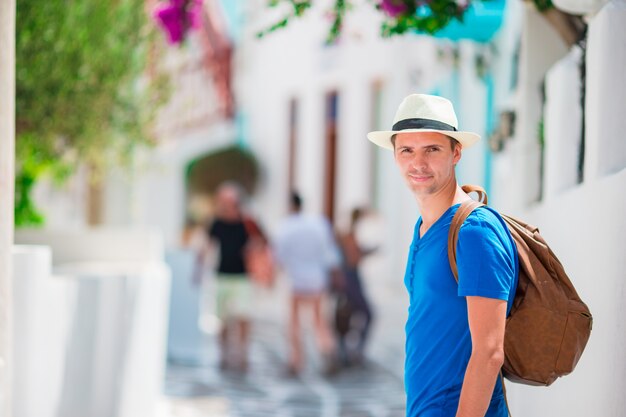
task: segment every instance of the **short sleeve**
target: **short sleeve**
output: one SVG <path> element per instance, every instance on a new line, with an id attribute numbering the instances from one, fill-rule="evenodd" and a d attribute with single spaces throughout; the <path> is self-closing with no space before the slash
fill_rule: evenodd
<path id="1" fill-rule="evenodd" d="M 489 211 L 479 209 L 472 213 L 461 227 L 457 247 L 457 262 L 459 277 L 458 296 L 477 296 L 505 300 L 509 300 L 510 293 L 515 281 L 515 248 L 509 233 L 501 219 Z"/>

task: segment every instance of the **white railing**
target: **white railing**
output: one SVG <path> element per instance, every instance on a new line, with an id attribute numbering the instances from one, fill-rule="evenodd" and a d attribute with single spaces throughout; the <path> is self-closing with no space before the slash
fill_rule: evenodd
<path id="1" fill-rule="evenodd" d="M 98 230 L 67 232 L 29 231 L 16 233 L 16 241 L 22 243 L 39 242 L 40 246 L 16 245 L 14 251 L 14 347 L 17 353 L 14 370 L 14 417 L 152 416 L 163 384 L 166 355 L 165 350 L 169 300 L 170 272 L 163 260 L 162 244 L 158 234 L 149 232 Z"/>

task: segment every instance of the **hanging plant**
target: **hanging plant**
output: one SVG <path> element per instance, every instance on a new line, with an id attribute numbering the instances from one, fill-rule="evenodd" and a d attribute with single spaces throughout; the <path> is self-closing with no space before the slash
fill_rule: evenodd
<path id="1" fill-rule="evenodd" d="M 469 6 L 469 0 L 376 0 L 373 6 L 385 17 L 381 25 L 381 37 L 388 37 L 403 34 L 410 31 L 416 31 L 422 33 L 434 34 L 444 28 L 454 19 L 462 21 L 465 13 Z M 272 0 L 268 3 L 268 7 L 276 7 L 287 2 L 291 7 L 291 11 L 277 23 L 258 33 L 257 37 L 261 37 L 287 26 L 292 19 L 301 17 L 306 11 L 312 7 L 313 0 Z M 332 23 L 327 37 L 326 44 L 333 44 L 339 39 L 343 25 L 343 21 L 347 12 L 352 9 L 350 2 L 343 0 L 335 0 L 331 13 Z"/>

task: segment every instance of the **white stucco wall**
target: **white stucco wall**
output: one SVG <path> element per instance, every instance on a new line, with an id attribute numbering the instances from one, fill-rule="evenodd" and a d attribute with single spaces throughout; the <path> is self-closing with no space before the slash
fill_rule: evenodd
<path id="1" fill-rule="evenodd" d="M 16 241 L 28 244 L 14 246 L 14 326 L 17 330 L 14 341 L 15 356 L 15 417 L 85 416 L 123 416 L 152 415 L 162 389 L 165 367 L 165 353 L 170 276 L 170 271 L 163 262 L 163 246 L 159 234 L 152 231 L 106 230 L 77 231 L 23 231 L 16 232 Z"/>
<path id="2" fill-rule="evenodd" d="M 185 178 L 187 165 L 195 159 L 223 147 L 234 144 L 236 137 L 233 124 L 223 123 L 205 128 L 165 143 L 157 148 L 148 150 L 140 155 L 131 173 L 111 173 L 107 183 L 105 205 L 105 224 L 111 226 L 127 226 L 132 225 L 160 229 L 167 247 L 177 246 L 180 242 L 180 237 L 184 224 L 186 213 L 186 189 Z"/>
<path id="3" fill-rule="evenodd" d="M 476 184 L 483 185 L 486 166 L 485 153 L 487 128 L 486 124 L 487 102 L 487 87 L 484 80 L 477 74 L 475 62 L 476 53 L 486 53 L 487 47 L 468 41 L 460 41 L 460 65 L 458 78 L 458 101 L 454 103 L 458 118 L 460 129 L 478 133 L 482 139 L 475 145 L 463 151 L 462 159 L 457 168 L 458 181 L 462 184 Z"/>
<path id="4" fill-rule="evenodd" d="M 540 179 L 539 173 L 540 153 L 537 131 L 541 115 L 541 82 L 547 70 L 567 53 L 565 45 L 556 32 L 538 12 L 528 3 L 522 9 L 522 29 L 518 91 L 516 103 L 517 115 L 515 137 L 507 145 L 507 151 L 514 155 L 522 156 L 509 160 L 506 153 L 496 156 L 494 163 L 499 164 L 498 159 L 505 159 L 505 164 L 512 165 L 499 168 L 508 175 L 508 179 L 501 178 L 498 194 L 498 207 L 512 212 L 539 199 Z"/>
<path id="5" fill-rule="evenodd" d="M 177 246 L 180 242 L 180 235 L 184 225 L 186 213 L 186 166 L 197 158 L 227 146 L 234 145 L 236 137 L 233 123 L 224 122 L 205 127 L 170 139 L 153 148 L 146 148 L 138 151 L 131 167 L 112 167 L 107 174 L 103 191 L 103 226 L 118 228 L 133 226 L 158 229 L 162 234 L 168 247 Z M 43 178 L 35 187 L 34 200 L 45 216 L 45 228 L 51 231 L 68 230 L 82 230 L 86 227 L 87 197 L 87 177 L 83 169 L 79 169 L 69 181 L 61 186 L 55 186 L 49 179 Z"/>
<path id="6" fill-rule="evenodd" d="M 624 252 L 626 247 L 626 197 L 623 192 L 626 185 L 626 148 L 623 140 L 626 85 L 618 68 L 626 68 L 625 48 L 626 40 L 623 23 L 626 16 L 625 3 L 621 0 L 611 2 L 589 21 L 587 52 L 586 138 L 584 182 L 578 185 L 572 184 L 571 177 L 576 164 L 571 143 L 576 141 L 577 109 L 573 108 L 577 93 L 575 79 L 575 51 L 550 68 L 548 79 L 548 105 L 546 109 L 546 163 L 551 166 L 546 173 L 547 192 L 542 202 L 531 204 L 518 204 L 516 209 L 521 217 L 538 226 L 570 276 L 581 297 L 589 306 L 594 317 L 594 326 L 589 343 L 575 371 L 547 388 L 528 387 L 510 383 L 508 387 L 512 415 L 529 416 L 623 416 L 626 411 L 626 330 L 624 322 L 626 289 Z M 524 165 L 525 155 L 509 148 L 507 157 L 514 163 L 513 175 L 517 177 L 528 175 L 529 167 Z M 529 48 L 545 45 L 544 39 L 536 38 Z M 520 112 L 536 111 L 522 106 Z M 530 120 L 526 114 L 521 120 Z"/>
<path id="7" fill-rule="evenodd" d="M 539 226 L 542 234 L 560 259 L 583 300 L 587 303 L 594 317 L 594 327 L 587 347 L 575 372 L 557 381 L 550 387 L 529 387 L 511 383 L 507 384 L 512 416 L 561 416 L 584 417 L 588 416 L 621 417 L 626 411 L 626 329 L 624 321 L 626 314 L 626 281 L 624 277 L 626 269 L 626 259 L 623 254 L 626 247 L 626 195 L 616 190 L 623 190 L 626 183 L 626 170 L 595 181 L 591 181 L 553 197 L 550 201 L 524 213 L 523 218 Z"/>
<path id="8" fill-rule="evenodd" d="M 589 110 L 587 132 L 590 138 L 597 140 L 600 146 L 590 148 L 585 160 L 585 175 L 593 177 L 617 172 L 626 166 L 626 141 L 623 136 L 626 129 L 626 119 L 623 115 L 626 110 L 626 79 L 624 75 L 626 68 L 626 0 L 614 0 L 605 5 L 590 22 L 588 37 L 587 76 L 587 106 Z"/>
<path id="9" fill-rule="evenodd" d="M 581 87 L 580 66 L 582 51 L 575 45 L 570 52 L 550 69 L 546 77 L 546 102 L 544 111 L 545 151 L 544 197 L 549 200 L 554 194 L 577 185 L 580 146 L 582 130 Z"/>

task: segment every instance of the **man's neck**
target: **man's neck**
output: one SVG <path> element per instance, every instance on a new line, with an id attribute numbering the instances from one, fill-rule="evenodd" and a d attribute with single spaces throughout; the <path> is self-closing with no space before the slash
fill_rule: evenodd
<path id="1" fill-rule="evenodd" d="M 420 230 L 420 234 L 423 235 L 441 216 L 450 207 L 469 199 L 466 193 L 457 185 L 456 180 L 448 186 L 433 194 L 422 196 L 416 196 L 417 202 L 420 208 L 422 220 L 422 224 Z"/>

